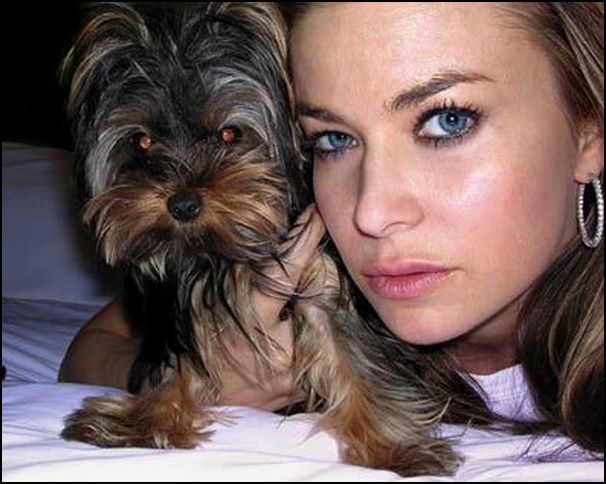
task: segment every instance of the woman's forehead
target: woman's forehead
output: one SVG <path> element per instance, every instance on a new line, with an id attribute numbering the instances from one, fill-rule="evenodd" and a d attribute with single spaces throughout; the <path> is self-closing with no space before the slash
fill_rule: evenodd
<path id="1" fill-rule="evenodd" d="M 493 52 L 499 43 L 510 44 L 516 36 L 522 39 L 517 30 L 506 27 L 499 9 L 492 4 L 482 3 L 476 4 L 448 2 L 435 2 L 411 3 L 407 2 L 367 3 L 346 2 L 327 8 L 312 8 L 296 26 L 293 35 L 293 49 L 295 54 L 307 53 L 327 55 L 345 56 L 362 60 L 375 58 L 399 60 L 403 57 L 410 61 L 421 60 L 426 62 L 436 58 L 444 59 L 463 52 L 469 55 Z"/>
<path id="2" fill-rule="evenodd" d="M 296 82 L 299 88 L 308 86 L 312 91 L 329 88 L 340 89 L 339 84 L 373 86 L 387 86 L 392 84 L 399 89 L 424 82 L 442 72 L 477 72 L 502 84 L 524 82 L 545 84 L 551 74 L 547 57 L 539 47 L 530 42 L 520 28 L 512 28 L 511 22 L 495 4 L 485 3 L 478 4 L 447 2 L 434 2 L 411 3 L 407 2 L 361 3 L 346 2 L 329 8 L 313 9 L 302 18 L 293 35 L 293 62 Z"/>

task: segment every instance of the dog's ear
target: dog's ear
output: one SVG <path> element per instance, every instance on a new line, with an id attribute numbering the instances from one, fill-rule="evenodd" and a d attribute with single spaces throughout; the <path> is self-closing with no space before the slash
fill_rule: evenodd
<path id="1" fill-rule="evenodd" d="M 133 68 L 133 64 L 128 61 L 134 51 L 145 47 L 150 41 L 150 35 L 144 19 L 135 9 L 127 4 L 107 3 L 93 5 L 86 13 L 84 23 L 71 48 L 63 61 L 60 71 L 61 81 L 69 91 L 66 110 L 71 124 L 75 155 L 75 173 L 80 191 L 79 197 L 82 204 L 91 197 L 91 190 L 86 181 L 85 166 L 87 151 L 97 143 L 99 121 L 107 114 L 100 109 L 104 95 L 112 84 L 127 78 L 127 71 Z"/>
<path id="2" fill-rule="evenodd" d="M 291 188 L 290 192 L 292 199 L 290 204 L 292 221 L 311 200 L 311 193 L 308 174 L 309 165 L 306 161 L 301 148 L 301 132 L 296 123 L 295 99 L 288 66 L 288 31 L 286 22 L 278 2 L 213 2 L 215 10 L 214 14 L 227 19 L 247 31 L 255 41 L 251 55 L 259 57 L 251 59 L 257 69 L 262 70 L 262 80 L 268 84 L 268 92 L 280 93 L 272 98 L 276 109 L 269 110 L 275 118 L 271 120 L 271 129 L 274 134 L 271 147 L 273 154 L 284 166 Z"/>
<path id="3" fill-rule="evenodd" d="M 133 7 L 123 3 L 96 4 L 90 9 L 85 22 L 61 67 L 62 81 L 69 86 L 69 94 L 67 106 L 68 115 L 77 122 L 92 122 L 106 87 L 124 77 L 126 70 L 133 68 L 130 63 L 126 62 L 133 50 L 146 46 L 151 39 L 145 20 Z"/>
<path id="4" fill-rule="evenodd" d="M 212 2 L 208 10 L 209 15 L 219 16 L 230 19 L 242 28 L 260 38 L 267 48 L 265 54 L 273 56 L 273 62 L 278 68 L 282 77 L 286 77 L 287 73 L 288 34 L 286 22 L 278 2 Z"/>

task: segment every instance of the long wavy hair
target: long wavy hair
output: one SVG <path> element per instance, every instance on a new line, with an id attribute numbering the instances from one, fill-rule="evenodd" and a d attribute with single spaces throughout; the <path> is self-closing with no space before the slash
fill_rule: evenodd
<path id="1" fill-rule="evenodd" d="M 519 316 L 518 356 L 526 375 L 536 406 L 542 417 L 540 422 L 512 422 L 492 413 L 486 405 L 480 390 L 469 384 L 464 372 L 449 355 L 448 345 L 419 349 L 424 353 L 426 362 L 426 382 L 436 397 L 450 402 L 443 417 L 445 422 L 505 427 L 512 431 L 538 434 L 551 430 L 558 430 L 589 451 L 604 454 L 604 250 L 603 240 L 597 249 L 586 249 L 579 234 L 533 286 L 525 301 Z M 604 135 L 604 2 L 503 2 L 500 6 L 513 27 L 520 28 L 545 51 L 555 69 L 562 101 L 573 129 L 578 135 L 588 127 L 597 131 L 602 140 Z M 370 327 L 384 336 L 386 347 L 405 344 L 390 332 L 351 280 L 351 298 Z M 328 3 L 324 2 L 292 2 L 281 4 L 290 29 L 311 9 Z M 595 223 L 597 210 L 593 207 L 588 219 Z M 350 279 L 341 263 L 343 277 Z"/>

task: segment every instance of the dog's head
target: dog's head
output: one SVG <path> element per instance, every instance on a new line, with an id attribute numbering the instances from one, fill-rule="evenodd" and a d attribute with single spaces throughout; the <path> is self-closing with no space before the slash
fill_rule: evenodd
<path id="1" fill-rule="evenodd" d="M 127 264 L 159 277 L 169 265 L 207 258 L 249 263 L 275 257 L 294 215 L 306 201 L 302 165 L 293 118 L 293 103 L 287 75 L 285 26 L 277 6 L 269 2 L 205 2 L 181 4 L 102 4 L 96 7 L 66 59 L 64 71 L 71 84 L 68 110 L 73 123 L 76 162 L 86 204 L 83 218 L 94 226 L 103 256 L 109 264 Z"/>

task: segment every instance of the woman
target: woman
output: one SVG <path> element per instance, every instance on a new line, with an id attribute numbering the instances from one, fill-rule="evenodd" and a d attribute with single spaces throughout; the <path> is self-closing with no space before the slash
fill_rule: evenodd
<path id="1" fill-rule="evenodd" d="M 301 266 L 321 235 L 321 217 L 355 286 L 353 299 L 366 318 L 386 335 L 426 349 L 427 381 L 435 387 L 437 396 L 451 395 L 452 401 L 443 418 L 449 422 L 486 424 L 513 423 L 515 428 L 530 431 L 558 429 L 584 448 L 603 454 L 603 218 L 603 204 L 590 195 L 603 179 L 603 3 L 409 3 L 308 2 L 284 5 L 291 25 L 292 67 L 301 123 L 314 155 L 314 187 L 319 215 L 312 214 L 311 235 L 295 261 Z M 62 369 L 62 378 L 123 386 L 136 349 L 115 304 L 92 321 L 73 344 Z M 288 371 L 265 392 L 251 388 L 256 375 L 237 375 L 234 370 L 222 399 L 227 403 L 245 403 L 275 409 L 290 399 Z M 115 373 L 122 381 L 76 374 L 77 362 L 90 357 L 85 339 L 95 337 L 123 338 Z M 106 349 L 94 365 L 109 374 Z"/>

